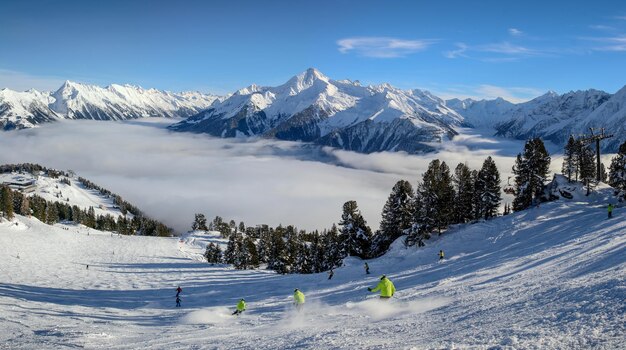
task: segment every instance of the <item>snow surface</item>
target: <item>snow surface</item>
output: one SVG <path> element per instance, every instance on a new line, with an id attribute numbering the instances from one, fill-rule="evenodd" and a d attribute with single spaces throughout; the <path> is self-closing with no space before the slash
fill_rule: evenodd
<path id="1" fill-rule="evenodd" d="M 36 178 L 28 173 L 0 173 L 0 183 L 9 182 L 20 179 L 31 180 L 35 180 L 36 189 L 31 193 L 27 193 L 28 196 L 36 194 L 48 201 L 65 203 L 78 206 L 80 208 L 86 210 L 93 206 L 95 215 L 104 215 L 108 214 L 117 219 L 122 213 L 111 197 L 102 195 L 99 191 L 86 188 L 77 178 L 68 178 L 72 185 L 68 185 L 61 182 L 64 176 L 57 178 L 52 178 L 41 173 Z M 132 218 L 132 214 L 127 214 L 127 217 Z"/>
<path id="2" fill-rule="evenodd" d="M 202 247 L 209 240 L 220 241 L 213 233 L 195 232 L 181 239 L 115 235 L 72 225 L 47 226 L 36 220 L 20 216 L 0 223 L 0 349 L 51 349 L 74 348 L 105 349 L 147 348 L 154 349 L 250 349 L 268 348 L 361 349 L 579 349 L 583 348 L 618 349 L 626 345 L 626 208 L 616 207 L 613 220 L 606 220 L 606 204 L 612 192 L 605 187 L 589 197 L 577 194 L 574 200 L 546 203 L 536 208 L 468 226 L 456 226 L 421 249 L 405 249 L 399 240 L 384 257 L 368 261 L 373 275 L 364 275 L 362 261 L 350 257 L 330 281 L 325 274 L 281 276 L 265 270 L 239 271 L 223 266 L 212 266 L 199 260 Z M 384 273 L 396 284 L 397 292 L 393 300 L 382 302 L 366 290 Z M 304 311 L 297 313 L 291 308 L 293 288 L 299 288 L 308 296 Z M 248 309 L 241 317 L 230 316 L 239 298 L 246 298 Z M 182 308 L 174 308 L 175 287 L 182 286 Z M 437 251 L 444 249 L 447 260 L 437 263 Z"/>

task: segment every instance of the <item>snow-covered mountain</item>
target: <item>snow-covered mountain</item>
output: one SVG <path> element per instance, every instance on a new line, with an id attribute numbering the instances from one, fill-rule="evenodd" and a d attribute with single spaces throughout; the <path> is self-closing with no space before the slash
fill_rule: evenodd
<path id="1" fill-rule="evenodd" d="M 571 92 L 561 95 L 554 92 L 550 92 L 524 103 L 517 104 L 508 114 L 506 120 L 496 126 L 498 136 L 512 137 L 519 139 L 527 139 L 533 137 L 541 137 L 557 144 L 564 145 L 571 134 L 580 134 L 588 131 L 586 126 L 580 122 L 586 118 L 590 124 L 600 127 L 605 126 L 605 121 L 588 119 L 592 112 L 610 99 L 611 95 L 605 92 L 592 89 L 588 90 Z"/>
<path id="2" fill-rule="evenodd" d="M 615 151 L 623 140 L 623 135 L 626 135 L 626 86 L 612 95 L 605 92 L 592 89 L 581 91 L 573 91 L 560 95 L 551 91 L 528 102 L 513 104 L 502 99 L 476 101 L 471 99 L 463 100 L 454 99 L 446 101 L 448 107 L 453 109 L 463 116 L 466 123 L 472 126 L 483 128 L 493 128 L 497 136 L 513 138 L 523 140 L 533 137 L 540 137 L 563 146 L 571 135 L 589 134 L 589 128 L 605 128 L 607 132 L 617 136 L 602 142 L 602 148 L 607 151 Z"/>
<path id="3" fill-rule="evenodd" d="M 18 92 L 7 89 L 0 90 L 0 129 L 6 130 L 28 128 L 41 123 L 62 119 L 122 120 L 146 117 L 187 117 L 195 114 L 209 107 L 218 97 L 194 92 L 174 93 L 152 89 L 146 89 L 129 85 L 119 85 L 113 84 L 105 88 L 97 86 L 77 83 L 66 81 L 56 92 L 41 92 L 34 90 L 23 92 Z"/>
<path id="4" fill-rule="evenodd" d="M 499 97 L 493 100 L 474 100 L 469 98 L 464 100 L 454 99 L 446 100 L 446 105 L 463 116 L 465 123 L 476 128 L 492 128 L 496 124 L 501 122 L 508 116 L 516 105 Z"/>
<path id="5" fill-rule="evenodd" d="M 372 86 L 362 86 L 357 82 L 346 80 L 332 80 L 315 69 L 311 68 L 276 87 L 261 87 L 253 85 L 240 90 L 222 102 L 217 102 L 205 111 L 171 126 L 171 130 L 204 133 L 224 137 L 245 137 L 254 136 L 271 137 L 284 140 L 299 140 L 361 152 L 392 151 L 403 151 L 414 153 L 431 149 L 427 142 L 439 142 L 456 134 L 454 127 L 462 124 L 463 120 L 459 114 L 447 107 L 444 101 L 426 91 L 397 89 L 387 84 Z"/>

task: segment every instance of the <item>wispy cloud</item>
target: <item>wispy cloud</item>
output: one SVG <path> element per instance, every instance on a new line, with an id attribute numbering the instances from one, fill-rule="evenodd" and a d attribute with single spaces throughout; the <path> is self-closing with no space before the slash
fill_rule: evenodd
<path id="1" fill-rule="evenodd" d="M 605 31 L 612 31 L 616 30 L 616 28 L 611 26 L 605 25 L 589 25 L 589 28 L 594 30 Z"/>
<path id="2" fill-rule="evenodd" d="M 65 79 L 49 76 L 38 76 L 12 70 L 0 69 L 0 88 L 7 88 L 18 91 L 23 91 L 31 89 L 35 89 L 45 91 L 57 90 L 63 83 Z"/>
<path id="3" fill-rule="evenodd" d="M 619 35 L 603 37 L 587 37 L 582 39 L 598 43 L 592 47 L 592 50 L 597 51 L 621 52 L 626 51 L 626 34 L 621 34 Z"/>
<path id="4" fill-rule="evenodd" d="M 514 28 L 509 28 L 508 31 L 510 35 L 515 36 L 521 36 L 525 33 L 524 32 L 518 29 Z"/>
<path id="5" fill-rule="evenodd" d="M 455 44 L 457 48 L 458 49 L 445 52 L 444 51 L 444 55 L 448 58 L 450 58 L 465 57 L 465 53 L 468 49 L 468 45 L 467 45 L 463 43 L 457 43 Z"/>
<path id="6" fill-rule="evenodd" d="M 462 57 L 467 58 L 471 58 L 487 62 L 508 62 L 530 57 L 546 54 L 543 51 L 516 44 L 513 44 L 507 41 L 500 42 L 478 45 L 470 45 L 463 43 L 456 43 L 456 49 L 444 52 L 444 56 L 452 59 Z"/>
<path id="7" fill-rule="evenodd" d="M 338 40 L 337 43 L 339 52 L 346 54 L 352 52 L 362 56 L 378 58 L 390 58 L 403 57 L 413 53 L 425 50 L 435 41 L 431 39 L 408 40 L 388 37 L 354 37 L 352 38 L 346 38 Z"/>
<path id="8" fill-rule="evenodd" d="M 528 48 L 520 45 L 511 44 L 511 43 L 505 41 L 503 42 L 483 45 L 476 47 L 477 51 L 489 52 L 508 55 L 523 56 L 528 56 L 535 55 L 539 53 L 537 50 Z"/>

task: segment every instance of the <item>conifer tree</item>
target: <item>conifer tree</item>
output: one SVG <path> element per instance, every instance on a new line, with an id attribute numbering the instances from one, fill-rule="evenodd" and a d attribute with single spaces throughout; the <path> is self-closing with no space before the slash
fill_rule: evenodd
<path id="1" fill-rule="evenodd" d="M 449 168 L 445 162 L 441 162 L 437 159 L 432 161 L 423 176 L 422 182 L 418 184 L 417 192 L 419 192 L 420 204 L 416 207 L 420 207 L 420 211 L 416 216 L 416 223 L 423 227 L 428 233 L 437 230 L 440 234 L 442 229 L 447 227 L 452 221 L 453 202 L 455 195 Z"/>
<path id="2" fill-rule="evenodd" d="M 453 178 L 455 193 L 455 197 L 453 206 L 454 210 L 453 216 L 454 218 L 454 223 L 464 223 L 474 219 L 474 206 L 473 202 L 475 189 L 475 181 L 472 177 L 472 172 L 468 166 L 463 163 L 459 163 L 455 169 L 455 174 Z"/>
<path id="3" fill-rule="evenodd" d="M 491 157 L 489 156 L 484 162 L 481 169 L 478 173 L 478 180 L 480 191 L 478 194 L 480 199 L 479 203 L 481 216 L 487 219 L 497 216 L 501 200 L 500 174 L 495 163 Z"/>
<path id="4" fill-rule="evenodd" d="M 550 157 L 542 141 L 537 137 L 526 142 L 523 154 L 518 154 L 513 170 L 515 177 L 516 196 L 513 203 L 513 210 L 518 211 L 530 207 L 533 203 L 541 201 L 543 196 L 543 192 L 549 169 L 550 161 Z"/>
<path id="5" fill-rule="evenodd" d="M 0 193 L 1 194 L 0 199 L 0 210 L 3 214 L 3 216 L 9 220 L 13 219 L 14 215 L 13 198 L 13 194 L 11 189 L 7 186 L 2 186 Z"/>
<path id="6" fill-rule="evenodd" d="M 237 236 L 236 234 L 232 234 L 229 238 L 226 249 L 224 252 L 224 262 L 227 264 L 232 264 L 234 265 L 238 257 L 237 244 Z"/>
<path id="7" fill-rule="evenodd" d="M 341 257 L 350 256 L 356 256 L 362 258 L 367 258 L 370 252 L 372 232 L 360 212 L 357 205 L 356 201 L 349 201 L 343 204 L 343 213 L 339 225 L 341 226 L 340 233 L 340 238 L 342 250 Z"/>
<path id="8" fill-rule="evenodd" d="M 382 219 L 380 225 L 380 230 L 374 235 L 372 247 L 372 253 L 376 256 L 381 254 L 389 248 L 390 244 L 411 228 L 414 214 L 414 192 L 412 187 L 408 181 L 400 180 L 394 186 L 382 211 Z"/>
<path id="9" fill-rule="evenodd" d="M 195 216 L 194 222 L 192 224 L 192 230 L 196 231 L 197 230 L 208 231 L 207 222 L 205 215 L 200 213 L 196 213 Z"/>
<path id="10" fill-rule="evenodd" d="M 564 150 L 564 156 L 562 168 L 562 172 L 567 178 L 569 182 L 578 181 L 579 166 L 578 151 L 579 146 L 577 141 L 570 134 L 570 136 Z"/>
<path id="11" fill-rule="evenodd" d="M 212 242 L 211 242 L 207 245 L 206 250 L 204 256 L 207 260 L 208 263 L 221 263 L 222 261 L 222 253 L 221 249 L 219 245 Z"/>
<path id="12" fill-rule="evenodd" d="M 580 179 L 587 188 L 587 195 L 589 195 L 591 188 L 591 184 L 596 177 L 596 173 L 597 169 L 595 159 L 595 151 L 589 147 L 584 145 L 580 144 L 579 150 Z"/>
<path id="13" fill-rule="evenodd" d="M 334 223 L 331 228 L 324 236 L 323 240 L 323 244 L 325 251 L 324 271 L 336 267 L 341 266 L 343 262 L 344 255 L 342 255 L 342 249 L 340 239 L 340 234 L 337 227 Z"/>
<path id="14" fill-rule="evenodd" d="M 611 163 L 609 169 L 608 184 L 616 189 L 616 194 L 622 198 L 626 196 L 626 142 L 620 145 L 618 152 L 615 157 L 612 158 Z"/>

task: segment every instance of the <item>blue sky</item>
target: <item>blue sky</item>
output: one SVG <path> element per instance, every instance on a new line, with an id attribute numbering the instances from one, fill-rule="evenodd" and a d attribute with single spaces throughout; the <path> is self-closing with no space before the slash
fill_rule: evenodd
<path id="1" fill-rule="evenodd" d="M 626 2 L 615 1 L 340 1 L 54 1 L 4 0 L 0 4 L 0 87 L 54 89 L 65 79 L 94 84 L 126 83 L 175 91 L 194 90 L 223 94 L 251 84 L 277 85 L 309 67 L 315 67 L 333 79 L 350 79 L 373 84 L 387 82 L 402 88 L 425 88 L 443 96 L 503 97 L 513 100 L 525 100 L 551 89 L 560 93 L 572 90 L 594 88 L 613 93 L 626 84 Z"/>

